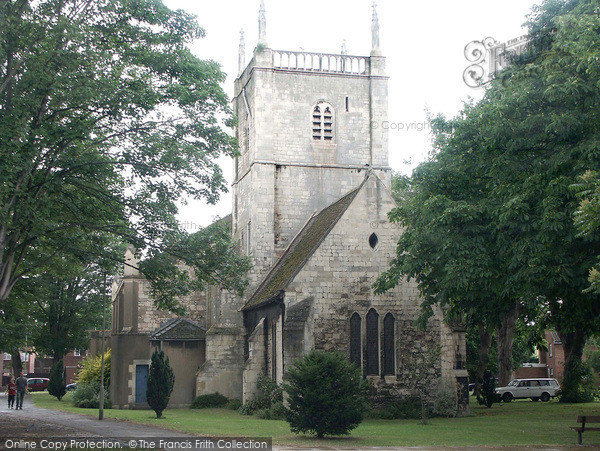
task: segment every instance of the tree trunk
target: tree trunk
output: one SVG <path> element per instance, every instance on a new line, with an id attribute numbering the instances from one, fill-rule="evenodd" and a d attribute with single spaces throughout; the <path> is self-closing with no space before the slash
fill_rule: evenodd
<path id="1" fill-rule="evenodd" d="M 581 367 L 583 352 L 587 336 L 585 332 L 581 329 L 576 329 L 578 330 L 565 332 L 558 331 L 560 337 L 563 344 L 565 356 L 563 377 L 561 383 L 561 402 L 581 402 L 588 401 L 581 392 L 580 387 L 584 376 Z"/>
<path id="2" fill-rule="evenodd" d="M 13 348 L 11 352 L 11 360 L 13 372 L 13 377 L 18 378 L 23 370 L 23 364 L 21 359 L 20 352 L 18 348 Z"/>
<path id="3" fill-rule="evenodd" d="M 520 310 L 519 304 L 515 303 L 506 313 L 497 330 L 498 361 L 499 371 L 499 386 L 505 386 L 512 380 L 512 351 L 514 340 L 516 325 L 517 320 L 519 316 Z"/>
<path id="4" fill-rule="evenodd" d="M 480 339 L 479 348 L 479 360 L 475 384 L 474 395 L 478 395 L 483 379 L 484 371 L 489 367 L 489 356 L 492 340 L 492 333 L 483 320 L 478 323 L 479 341 Z"/>

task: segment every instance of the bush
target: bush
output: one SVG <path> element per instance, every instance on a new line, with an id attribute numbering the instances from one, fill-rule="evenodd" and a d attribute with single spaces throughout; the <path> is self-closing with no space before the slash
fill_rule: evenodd
<path id="1" fill-rule="evenodd" d="M 239 410 L 242 406 L 242 401 L 238 399 L 230 399 L 225 407 L 226 409 L 233 410 Z"/>
<path id="2" fill-rule="evenodd" d="M 456 386 L 451 379 L 444 378 L 441 382 L 436 392 L 433 407 L 433 414 L 437 416 L 446 417 L 455 417 L 457 414 L 458 397 L 457 395 Z"/>
<path id="3" fill-rule="evenodd" d="M 254 398 L 255 401 L 259 404 L 260 408 L 266 409 L 270 408 L 274 404 L 283 401 L 283 388 L 274 381 L 274 380 L 263 374 L 259 374 L 257 381 L 257 386 L 258 392 Z"/>
<path id="4" fill-rule="evenodd" d="M 370 418 L 391 420 L 396 419 L 421 419 L 422 413 L 421 399 L 417 396 L 411 396 L 401 399 L 396 399 L 389 402 L 389 404 L 384 407 L 373 409 L 369 409 L 366 414 Z"/>
<path id="5" fill-rule="evenodd" d="M 75 407 L 86 408 L 99 408 L 99 400 L 100 382 L 93 382 L 84 382 L 82 383 L 78 382 L 75 390 L 71 396 L 71 401 Z M 107 408 L 111 406 L 108 392 L 105 392 L 104 399 L 104 407 Z"/>
<path id="6" fill-rule="evenodd" d="M 264 419 L 271 419 L 266 417 L 272 415 L 266 412 L 271 409 L 273 405 L 280 403 L 283 405 L 283 388 L 270 378 L 263 374 L 259 374 L 257 381 L 257 392 L 251 400 L 240 406 L 238 410 L 241 415 L 252 415 L 256 413 L 259 418 Z"/>
<path id="7" fill-rule="evenodd" d="M 83 383 L 97 382 L 99 385 L 101 378 L 101 354 L 93 357 L 89 356 L 82 361 L 78 370 L 76 378 L 78 384 Z M 110 382 L 111 352 L 109 348 L 105 353 L 104 370 L 104 384 L 107 392 Z"/>
<path id="8" fill-rule="evenodd" d="M 483 382 L 477 394 L 477 400 L 480 405 L 484 405 L 489 408 L 494 404 L 492 403 L 498 402 L 498 395 L 496 392 L 496 384 L 495 379 L 490 371 L 486 370 L 483 375 Z"/>
<path id="9" fill-rule="evenodd" d="M 284 386 L 289 398 L 289 409 L 287 417 L 292 432 L 299 433 L 313 433 L 321 439 L 324 435 L 334 435 L 347 434 L 361 423 L 366 405 L 365 394 L 367 383 L 363 381 L 361 371 L 352 364 L 340 352 L 332 353 L 321 351 L 312 351 L 294 364 L 288 374 L 288 383 Z"/>
<path id="10" fill-rule="evenodd" d="M 259 410 L 257 413 L 257 417 L 261 419 L 272 420 L 285 420 L 287 416 L 287 410 L 284 405 L 285 404 L 281 401 L 274 403 L 267 409 Z"/>
<path id="11" fill-rule="evenodd" d="M 156 349 L 152 354 L 147 385 L 147 400 L 149 405 L 155 412 L 157 418 L 161 418 L 163 412 L 167 407 L 174 384 L 174 375 L 169 363 L 169 359 L 165 357 L 164 351 Z"/>
<path id="12" fill-rule="evenodd" d="M 64 377 L 64 372 L 63 361 L 61 360 L 52 365 L 50 375 L 48 386 L 48 390 L 49 394 L 55 397 L 60 401 L 62 397 L 66 394 L 66 389 Z"/>
<path id="13" fill-rule="evenodd" d="M 197 409 L 210 408 L 221 408 L 227 406 L 230 400 L 223 395 L 217 392 L 218 393 L 199 395 L 192 401 L 191 408 Z"/>
<path id="14" fill-rule="evenodd" d="M 242 415 L 252 415 L 257 412 L 260 408 L 259 404 L 255 401 L 254 400 L 250 400 L 243 404 L 238 410 L 238 412 Z"/>
<path id="15" fill-rule="evenodd" d="M 562 382 L 561 388 L 558 394 L 560 402 L 571 403 L 584 403 L 594 401 L 597 396 L 597 390 L 594 381 L 592 370 L 589 365 L 585 364 L 580 360 L 573 359 L 565 363 L 565 375 L 567 375 Z"/>

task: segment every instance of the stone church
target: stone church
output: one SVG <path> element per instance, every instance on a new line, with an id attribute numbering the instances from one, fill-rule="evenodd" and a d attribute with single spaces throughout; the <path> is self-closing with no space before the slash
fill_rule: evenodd
<path id="1" fill-rule="evenodd" d="M 313 348 L 342 352 L 363 371 L 375 389 L 400 396 L 412 393 L 415 380 L 426 378 L 435 386 L 444 378 L 456 386 L 460 409 L 467 407 L 467 373 L 465 367 L 465 332 L 461 327 L 445 323 L 439 310 L 424 331 L 415 327 L 421 300 L 415 283 L 404 281 L 384 295 L 374 295 L 371 284 L 389 267 L 401 230 L 388 222 L 387 213 L 396 206 L 390 191 L 391 171 L 388 161 L 388 133 L 381 125 L 387 118 L 387 83 L 384 58 L 379 47 L 379 23 L 374 6 L 372 24 L 372 51 L 370 56 L 351 56 L 343 46 L 339 54 L 272 50 L 267 43 L 265 11 L 262 1 L 259 16 L 259 41 L 247 65 L 243 33 L 240 41 L 239 68 L 233 103 L 238 122 L 236 131 L 241 153 L 234 161 L 233 199 L 232 214 L 221 221 L 229 221 L 233 238 L 241 252 L 251 257 L 250 286 L 243 298 L 216 287 L 182 300 L 188 315 L 183 319 L 154 309 L 146 282 L 136 269 L 137 257 L 133 248 L 127 250 L 124 274 L 113 283 L 113 302 L 111 399 L 115 408 L 145 407 L 145 380 L 152 348 L 164 348 L 174 368 L 177 382 L 170 406 L 189 405 L 194 395 L 217 392 L 246 401 L 252 398 L 261 372 L 281 383 L 293 362 Z M 423 374 L 416 370 L 415 361 L 437 346 L 442 351 L 438 363 Z"/>

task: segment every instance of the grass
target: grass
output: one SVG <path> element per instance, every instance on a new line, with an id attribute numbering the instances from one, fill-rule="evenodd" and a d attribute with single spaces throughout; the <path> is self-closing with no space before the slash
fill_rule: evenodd
<path id="1" fill-rule="evenodd" d="M 319 439 L 292 434 L 286 422 L 270 420 L 261 420 L 254 417 L 243 416 L 234 411 L 223 409 L 171 409 L 164 412 L 164 419 L 158 420 L 154 418 L 154 413 L 146 410 L 105 410 L 105 417 L 119 419 L 176 430 L 182 432 L 207 436 L 226 436 L 273 437 L 273 442 L 280 445 L 361 447 L 368 446 L 512 446 L 573 445 L 577 444 L 577 434 L 568 428 L 575 425 L 577 415 L 582 413 L 600 415 L 600 403 L 578 404 L 561 404 L 556 401 L 545 403 L 522 400 L 506 404 L 496 404 L 490 409 L 476 405 L 471 398 L 471 415 L 459 418 L 433 418 L 428 425 L 421 425 L 418 420 L 366 420 L 347 437 Z M 70 393 L 60 402 L 45 392 L 33 395 L 34 403 L 39 407 L 96 416 L 98 410 L 75 408 L 69 401 Z M 584 444 L 600 446 L 600 432 L 584 432 Z"/>

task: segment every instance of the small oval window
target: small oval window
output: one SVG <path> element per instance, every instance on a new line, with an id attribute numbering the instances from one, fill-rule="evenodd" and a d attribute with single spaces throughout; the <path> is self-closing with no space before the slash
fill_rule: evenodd
<path id="1" fill-rule="evenodd" d="M 374 250 L 378 243 L 378 238 L 376 234 L 374 233 L 372 233 L 369 238 L 369 243 L 371 247 L 371 249 L 372 247 Z"/>

